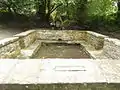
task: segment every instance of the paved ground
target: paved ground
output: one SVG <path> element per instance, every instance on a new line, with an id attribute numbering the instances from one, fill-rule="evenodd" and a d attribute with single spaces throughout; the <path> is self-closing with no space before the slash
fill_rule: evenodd
<path id="1" fill-rule="evenodd" d="M 90 83 L 94 83 L 98 82 L 103 83 L 101 82 L 112 83 L 120 83 L 120 61 L 118 60 L 94 60 L 82 59 L 84 60 L 76 59 L 52 59 L 34 60 L 29 60 L 25 59 L 27 60 L 0 60 L 0 84 L 2 83 L 7 84 L 5 83 L 18 84 L 32 84 L 37 83 L 41 84 L 46 83 L 85 83 L 83 82 Z"/>

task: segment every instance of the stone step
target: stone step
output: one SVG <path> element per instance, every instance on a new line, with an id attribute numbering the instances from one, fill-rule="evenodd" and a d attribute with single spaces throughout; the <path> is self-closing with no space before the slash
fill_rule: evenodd
<path id="1" fill-rule="evenodd" d="M 22 59 L 27 58 L 32 58 L 37 52 L 41 45 L 40 41 L 38 40 L 36 40 L 33 44 L 28 47 L 21 50 L 21 54 L 17 57 L 20 58 L 24 58 Z"/>
<path id="2" fill-rule="evenodd" d="M 103 49 L 99 50 L 96 50 L 94 46 L 91 45 L 84 41 L 81 41 L 80 44 L 86 49 L 84 50 L 88 52 L 87 53 L 92 57 L 90 58 L 97 59 L 113 59 L 107 56 L 109 55 L 103 53 Z"/>

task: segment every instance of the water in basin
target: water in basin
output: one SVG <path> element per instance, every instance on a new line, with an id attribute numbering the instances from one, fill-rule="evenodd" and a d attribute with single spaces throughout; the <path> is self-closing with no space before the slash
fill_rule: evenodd
<path id="1" fill-rule="evenodd" d="M 42 47 L 38 50 L 38 52 L 35 56 L 34 58 L 38 58 L 36 59 L 43 58 L 63 58 L 68 59 L 66 58 L 71 59 L 69 58 L 73 59 L 86 58 L 90 58 L 90 57 L 83 49 L 80 44 L 72 44 L 58 43 L 44 43 L 40 46 Z"/>

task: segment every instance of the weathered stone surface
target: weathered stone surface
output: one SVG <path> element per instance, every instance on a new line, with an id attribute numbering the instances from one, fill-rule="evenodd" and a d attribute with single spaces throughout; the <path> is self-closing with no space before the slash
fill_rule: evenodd
<path id="1" fill-rule="evenodd" d="M 13 38 L 4 39 L 0 41 L 1 45 L 0 50 L 0 58 L 15 58 L 19 53 L 20 55 L 20 49 L 21 49 L 19 45 L 19 39 L 17 37 L 13 37 Z"/>
<path id="2" fill-rule="evenodd" d="M 36 37 L 37 39 L 36 35 L 36 31 L 35 30 L 31 30 L 29 31 L 28 31 L 18 34 L 11 38 L 4 39 L 0 41 L 0 58 L 16 58 L 20 53 L 22 48 L 26 48 L 30 45 L 35 41 L 36 41 Z"/>
<path id="3" fill-rule="evenodd" d="M 103 53 L 109 55 L 106 57 L 109 57 L 113 59 L 120 59 L 120 40 L 116 39 L 108 38 L 106 38 L 104 44 Z"/>
<path id="4" fill-rule="evenodd" d="M 28 85 L 20 84 L 11 85 L 7 84 L 9 85 L 2 84 L 4 85 L 0 85 L 0 90 L 119 90 L 120 88 L 119 84 L 116 83 L 114 84 L 98 83 L 97 84 L 95 83 L 81 84 L 82 83 L 78 84 L 68 84 L 70 83 L 66 84 L 60 84 L 62 83 L 58 84 L 26 84 Z"/>
<path id="5" fill-rule="evenodd" d="M 53 30 L 39 30 L 38 32 L 38 36 L 37 34 L 38 39 L 42 39 L 53 40 L 59 40 L 57 39 L 66 40 L 84 40 L 86 37 L 86 32 L 84 31 L 80 31 L 66 30 L 57 31 Z"/>
<path id="6" fill-rule="evenodd" d="M 33 43 L 33 44 L 26 48 L 21 50 L 21 55 L 17 58 L 32 58 L 38 51 L 41 45 L 41 42 L 37 40 Z"/>
<path id="7" fill-rule="evenodd" d="M 77 40 L 75 41 L 80 40 L 84 40 L 88 42 L 88 44 L 90 44 L 94 47 L 95 47 L 96 50 L 102 49 L 104 45 L 104 38 L 108 36 L 105 36 L 94 32 L 88 31 L 78 31 L 74 30 L 76 31 L 72 30 L 66 30 L 62 31 L 48 30 L 42 30 L 40 31 L 39 29 L 38 33 L 38 37 L 37 35 L 38 39 L 42 39 L 55 40 L 61 39 L 62 40 Z"/>
<path id="8" fill-rule="evenodd" d="M 20 39 L 24 39 L 25 48 L 26 47 L 27 47 L 33 43 L 36 39 L 36 35 L 37 34 L 33 33 L 32 34 L 22 38 Z"/>
<path id="9" fill-rule="evenodd" d="M 95 47 L 96 50 L 99 50 L 103 48 L 104 44 L 104 38 L 108 36 L 105 36 L 94 32 L 88 31 L 87 31 L 87 34 L 86 41 L 90 44 Z"/>
<path id="10" fill-rule="evenodd" d="M 18 37 L 10 37 L 12 38 L 8 38 L 1 40 L 0 41 L 0 48 L 6 45 L 14 42 L 18 40 Z"/>
<path id="11" fill-rule="evenodd" d="M 21 41 L 20 46 L 22 46 L 22 48 L 26 48 L 27 47 L 35 41 L 37 37 L 36 35 L 37 35 L 35 30 L 28 30 L 30 31 L 23 32 L 19 34 L 13 36 L 18 37 L 22 40 Z"/>
<path id="12" fill-rule="evenodd" d="M 64 41 L 66 43 L 78 43 L 82 45 L 85 49 L 85 53 L 86 51 L 89 55 L 90 56 L 95 59 L 108 59 L 106 58 L 113 59 L 120 59 L 120 40 L 114 39 L 112 39 L 106 36 L 93 32 L 89 31 L 85 31 L 69 30 L 63 30 L 59 31 L 55 30 L 31 30 L 15 35 L 14 37 L 5 39 L 0 41 L 0 58 L 16 58 L 17 55 L 21 53 L 19 52 L 23 50 L 24 53 L 21 54 L 29 53 L 31 55 L 27 55 L 30 56 L 35 53 L 33 51 L 36 51 L 37 53 L 38 48 L 37 50 L 32 49 L 32 51 L 30 50 L 28 49 L 27 51 L 27 48 L 32 46 L 33 45 L 34 45 L 36 40 L 49 40 L 53 42 L 55 40 L 59 42 Z"/>
<path id="13" fill-rule="evenodd" d="M 37 31 L 33 30 L 29 30 L 24 32 L 23 32 L 19 34 L 13 35 L 16 37 L 21 37 L 26 36 Z"/>

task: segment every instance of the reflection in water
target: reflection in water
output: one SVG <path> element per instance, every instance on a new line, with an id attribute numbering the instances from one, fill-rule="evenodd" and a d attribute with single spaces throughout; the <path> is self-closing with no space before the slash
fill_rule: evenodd
<path id="1" fill-rule="evenodd" d="M 46 43 L 42 44 L 41 48 L 39 49 L 38 54 L 34 57 L 37 58 L 71 58 L 75 59 L 84 58 L 90 58 L 90 56 L 85 52 L 84 52 L 82 47 L 79 46 L 81 45 L 71 44 L 64 44 L 62 43 L 63 44 L 54 43 L 44 44 Z"/>

